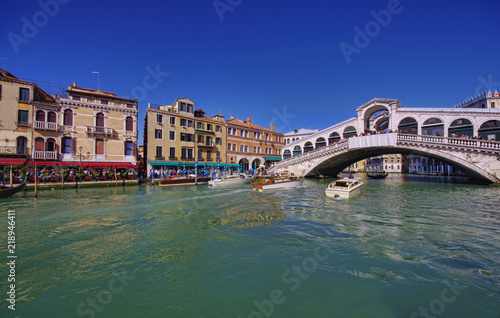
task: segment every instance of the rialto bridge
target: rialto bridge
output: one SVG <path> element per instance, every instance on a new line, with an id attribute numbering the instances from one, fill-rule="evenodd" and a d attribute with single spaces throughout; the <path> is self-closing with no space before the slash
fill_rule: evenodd
<path id="1" fill-rule="evenodd" d="M 356 108 L 357 116 L 353 118 L 327 128 L 304 138 L 287 143 L 283 149 L 283 160 L 268 169 L 268 172 L 288 171 L 300 176 L 313 176 L 317 174 L 334 175 L 340 172 L 346 167 L 362 159 L 380 155 L 397 153 L 418 155 L 436 159 L 456 167 L 469 176 L 487 180 L 494 183 L 500 183 L 500 142 L 496 141 L 500 135 L 500 108 L 403 108 L 397 100 L 376 98 Z M 473 138 L 480 136 L 481 140 Z"/>

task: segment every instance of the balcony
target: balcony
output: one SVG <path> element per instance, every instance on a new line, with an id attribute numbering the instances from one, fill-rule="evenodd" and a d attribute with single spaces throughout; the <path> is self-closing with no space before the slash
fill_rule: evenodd
<path id="1" fill-rule="evenodd" d="M 114 136 L 117 134 L 115 130 L 112 128 L 103 127 L 93 126 L 86 126 L 86 130 L 87 134 L 93 135 L 108 136 Z"/>
<path id="2" fill-rule="evenodd" d="M 71 125 L 61 125 L 60 127 L 60 131 L 65 132 L 70 132 L 75 131 L 75 126 Z"/>
<path id="3" fill-rule="evenodd" d="M 58 129 L 58 124 L 54 122 L 35 121 L 34 122 L 34 127 L 35 129 L 52 130 L 57 131 Z"/>
<path id="4" fill-rule="evenodd" d="M 12 155 L 27 156 L 29 153 L 29 148 L 25 147 L 7 146 L 0 146 L 0 155 Z"/>
<path id="5" fill-rule="evenodd" d="M 49 159 L 53 160 L 57 159 L 57 152 L 55 151 L 33 151 L 33 159 Z"/>

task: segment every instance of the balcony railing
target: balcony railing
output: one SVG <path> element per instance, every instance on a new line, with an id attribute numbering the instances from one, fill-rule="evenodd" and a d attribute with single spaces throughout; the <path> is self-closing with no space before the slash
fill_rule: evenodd
<path id="1" fill-rule="evenodd" d="M 116 135 L 115 129 L 111 128 L 96 126 L 88 126 L 86 127 L 86 131 L 88 134 L 97 135 L 101 135 L 112 136 Z"/>
<path id="2" fill-rule="evenodd" d="M 33 151 L 33 159 L 50 159 L 54 160 L 57 159 L 57 152 L 55 151 Z"/>
<path id="3" fill-rule="evenodd" d="M 34 127 L 35 129 L 54 130 L 58 130 L 58 124 L 53 122 L 35 121 L 34 123 Z"/>
<path id="4" fill-rule="evenodd" d="M 29 148 L 25 147 L 9 146 L 0 146 L 0 155 L 18 155 L 27 156 L 29 153 Z"/>

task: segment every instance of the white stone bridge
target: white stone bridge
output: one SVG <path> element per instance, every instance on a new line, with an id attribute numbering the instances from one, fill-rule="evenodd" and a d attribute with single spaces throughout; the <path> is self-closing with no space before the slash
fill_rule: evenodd
<path id="1" fill-rule="evenodd" d="M 437 159 L 442 162 L 456 167 L 469 176 L 490 181 L 494 183 L 500 183 L 500 142 L 496 141 L 500 133 L 500 109 L 496 108 L 402 108 L 398 100 L 374 99 L 356 109 L 358 116 L 298 140 L 285 140 L 286 144 L 283 149 L 284 160 L 269 168 L 267 172 L 289 171 L 301 176 L 313 176 L 317 174 L 334 175 L 340 172 L 346 167 L 362 159 L 380 155 L 397 153 L 418 155 Z M 463 138 L 480 136 L 482 139 Z M 367 136 L 356 136 L 362 133 Z"/>

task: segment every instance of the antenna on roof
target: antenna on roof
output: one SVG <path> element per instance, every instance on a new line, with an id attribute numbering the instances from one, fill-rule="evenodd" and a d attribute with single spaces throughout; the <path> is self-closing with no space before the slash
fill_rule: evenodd
<path id="1" fill-rule="evenodd" d="M 4 65 L 3 69 L 6 70 L 6 60 L 9 58 L 0 58 L 1 59 L 5 60 L 4 61 Z"/>

